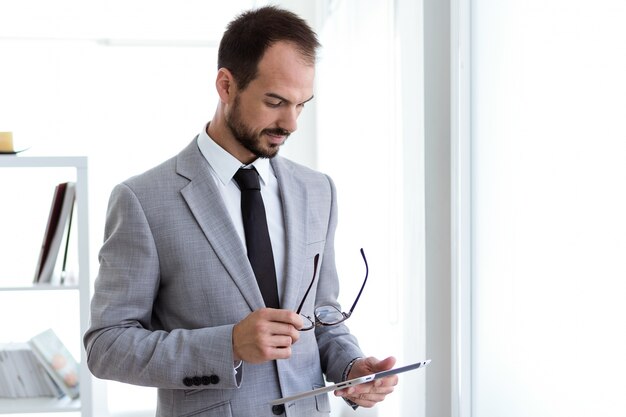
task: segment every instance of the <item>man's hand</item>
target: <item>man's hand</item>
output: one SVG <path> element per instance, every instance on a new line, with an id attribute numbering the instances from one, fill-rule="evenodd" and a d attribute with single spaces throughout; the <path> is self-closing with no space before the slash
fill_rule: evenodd
<path id="1" fill-rule="evenodd" d="M 234 326 L 232 334 L 234 361 L 242 360 L 251 363 L 260 363 L 277 359 L 285 359 L 291 357 L 291 347 L 300 337 L 299 330 L 303 325 L 300 315 L 288 310 L 265 308 L 253 312 L 240 322 Z"/>
<path id="2" fill-rule="evenodd" d="M 394 388 L 398 381 L 398 375 L 393 375 L 364 384 L 357 385 L 343 390 L 336 390 L 334 395 L 343 397 L 355 403 L 360 406 L 368 408 L 372 407 L 377 403 L 383 401 L 387 395 L 393 392 Z M 397 360 L 393 357 L 389 357 L 381 361 L 373 357 L 368 357 L 356 361 L 348 375 L 347 380 L 391 369 L 395 364 Z"/>

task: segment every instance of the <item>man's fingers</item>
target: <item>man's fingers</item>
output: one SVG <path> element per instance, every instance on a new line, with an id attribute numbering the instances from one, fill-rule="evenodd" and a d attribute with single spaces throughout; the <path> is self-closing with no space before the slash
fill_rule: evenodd
<path id="1" fill-rule="evenodd" d="M 284 348 L 289 347 L 293 344 L 292 339 L 291 337 L 287 336 L 273 336 L 268 342 L 269 345 L 278 348 Z"/>
<path id="2" fill-rule="evenodd" d="M 276 335 L 282 335 L 290 337 L 294 344 L 298 340 L 300 336 L 300 332 L 291 324 L 279 323 L 275 323 L 276 326 L 274 330 Z"/>
<path id="3" fill-rule="evenodd" d="M 279 359 L 286 359 L 290 358 L 291 354 L 291 348 L 290 346 L 286 346 L 284 347 L 280 347 L 272 348 L 270 354 L 267 356 L 272 359 L 270 360 Z"/>
<path id="4" fill-rule="evenodd" d="M 376 381 L 377 385 L 373 383 L 363 384 L 352 387 L 346 389 L 340 390 L 335 391 L 335 395 L 340 396 L 349 397 L 354 396 L 358 396 L 370 394 L 381 394 L 386 395 L 392 393 L 396 384 L 397 384 L 397 379 L 394 381 L 392 380 L 385 384 L 383 380 Z"/>
<path id="5" fill-rule="evenodd" d="M 370 357 L 365 359 L 366 363 L 366 367 L 372 372 L 378 372 L 385 371 L 391 369 L 395 365 L 396 361 L 395 357 L 388 357 L 382 360 L 378 360 L 374 357 Z"/>
<path id="6" fill-rule="evenodd" d="M 393 392 L 398 382 L 397 374 L 392 376 L 388 377 L 365 384 L 359 385 L 342 390 L 335 391 L 335 395 L 343 397 L 353 402 L 362 407 L 368 408 L 372 407 L 377 403 L 383 401 L 385 397 Z"/>
<path id="7" fill-rule="evenodd" d="M 275 359 L 285 359 L 291 356 L 291 345 L 299 340 L 300 334 L 298 329 L 302 327 L 302 320 L 299 315 L 291 311 L 267 308 L 263 308 L 252 313 L 236 325 L 233 330 L 233 357 L 237 360 L 241 359 L 253 363 L 259 363 Z"/>
<path id="8" fill-rule="evenodd" d="M 353 392 L 349 394 L 343 395 L 343 397 L 363 407 L 369 408 L 382 401 L 390 394 L 394 391 L 394 386 L 382 386 L 384 387 L 377 388 L 370 391 L 361 393 Z"/>
<path id="9" fill-rule="evenodd" d="M 269 321 L 283 323 L 288 324 L 297 329 L 299 329 L 303 326 L 302 317 L 294 312 L 289 310 L 273 309 L 269 308 L 265 308 L 258 311 L 264 319 Z"/>

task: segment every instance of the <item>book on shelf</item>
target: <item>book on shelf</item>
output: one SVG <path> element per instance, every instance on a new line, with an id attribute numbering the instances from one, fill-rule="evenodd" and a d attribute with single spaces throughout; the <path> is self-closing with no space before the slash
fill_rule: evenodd
<path id="1" fill-rule="evenodd" d="M 28 343 L 10 343 L 0 345 L 0 398 L 13 398 L 60 397 L 64 394 L 51 377 L 43 365 L 35 355 Z"/>
<path id="2" fill-rule="evenodd" d="M 70 240 L 76 192 L 76 186 L 74 182 L 65 182 L 57 185 L 54 192 L 47 223 L 36 268 L 34 280 L 35 283 L 53 283 L 57 284 L 62 283 L 66 273 L 68 249 L 70 244 Z"/>
<path id="3" fill-rule="evenodd" d="M 79 397 L 79 366 L 77 362 L 65 346 L 52 329 L 49 329 L 31 338 L 28 342 L 34 354 L 46 370 L 52 379 L 64 394 L 73 399 Z"/>

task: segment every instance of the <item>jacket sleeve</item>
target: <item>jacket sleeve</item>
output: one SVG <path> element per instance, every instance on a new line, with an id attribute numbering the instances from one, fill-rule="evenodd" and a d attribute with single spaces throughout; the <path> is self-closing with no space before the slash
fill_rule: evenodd
<path id="1" fill-rule="evenodd" d="M 239 387 L 233 366 L 232 347 L 232 325 L 189 329 L 182 328 L 167 331 L 154 326 L 153 311 L 160 283 L 159 254 L 146 216 L 138 198 L 127 185 L 121 184 L 114 189 L 110 198 L 105 229 L 105 239 L 99 255 L 100 267 L 91 304 L 91 320 L 90 327 L 84 336 L 88 367 L 95 376 L 138 385 L 172 389 L 181 389 L 200 384 L 202 388 L 226 389 Z"/>

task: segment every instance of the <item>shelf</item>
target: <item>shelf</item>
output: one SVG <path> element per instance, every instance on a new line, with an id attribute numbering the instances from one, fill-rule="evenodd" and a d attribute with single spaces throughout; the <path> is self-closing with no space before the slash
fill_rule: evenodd
<path id="1" fill-rule="evenodd" d="M 2 304 L 7 305 L 5 299 L 24 296 L 28 298 L 57 301 L 67 296 L 69 300 L 67 305 L 73 314 L 70 332 L 74 337 L 72 344 L 80 345 L 80 358 L 76 358 L 80 364 L 79 375 L 81 399 L 71 400 L 68 396 L 59 399 L 46 397 L 19 399 L 9 398 L 0 398 L 0 415 L 28 413 L 59 413 L 64 412 L 79 413 L 81 417 L 93 417 L 92 377 L 86 365 L 86 353 L 82 345 L 82 336 L 89 326 L 90 289 L 88 215 L 88 158 L 84 156 L 28 156 L 20 155 L 0 155 L 0 173 L 8 176 L 6 181 L 14 184 L 13 175 L 28 177 L 26 184 L 18 184 L 12 192 L 17 198 L 8 198 L 7 203 L 12 202 L 19 206 L 21 201 L 20 194 L 26 190 L 39 189 L 40 185 L 39 175 L 53 185 L 60 181 L 76 181 L 76 209 L 77 275 L 67 279 L 68 284 L 33 283 L 28 273 L 24 276 L 19 268 L 17 274 L 10 267 L 6 270 L 0 283 L 0 295 L 4 294 Z M 17 333 L 27 333 L 32 323 L 23 328 L 14 329 L 2 335 L 10 339 Z M 10 217 L 12 222 L 18 222 L 29 214 L 14 210 L 15 215 Z M 39 317 L 37 322 L 39 327 L 40 322 L 55 322 L 53 317 Z M 27 168 L 26 172 L 11 172 L 10 168 Z M 0 240 L 10 239 L 13 235 L 0 233 Z M 7 198 L 12 193 L 6 192 Z M 49 172 L 52 178 L 47 178 Z M 15 324 L 23 327 L 22 323 Z M 19 309 L 24 306 L 15 306 Z"/>
<path id="2" fill-rule="evenodd" d="M 87 157 L 83 156 L 32 156 L 0 155 L 0 167 L 6 167 L 29 168 L 38 167 L 45 168 L 64 167 L 87 168 Z"/>
<path id="3" fill-rule="evenodd" d="M 27 413 L 67 412 L 72 411 L 81 411 L 81 406 L 80 399 L 72 400 L 68 397 L 64 397 L 60 399 L 43 397 L 41 398 L 10 399 L 0 398 L 0 414 Z"/>
<path id="4" fill-rule="evenodd" d="M 0 292 L 5 291 L 53 291 L 76 290 L 80 289 L 78 285 L 66 285 L 44 284 L 31 284 L 27 285 L 19 284 L 2 284 L 0 287 Z"/>

